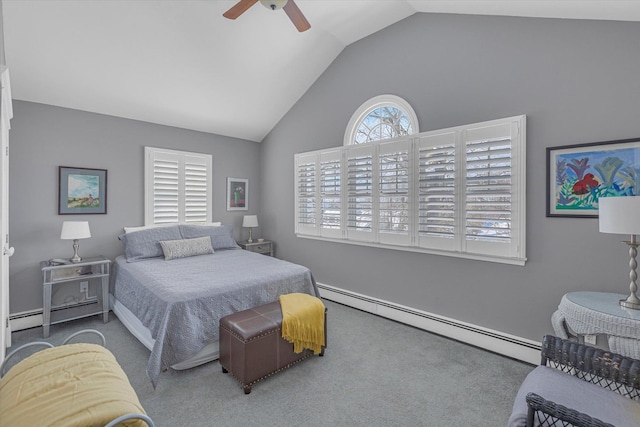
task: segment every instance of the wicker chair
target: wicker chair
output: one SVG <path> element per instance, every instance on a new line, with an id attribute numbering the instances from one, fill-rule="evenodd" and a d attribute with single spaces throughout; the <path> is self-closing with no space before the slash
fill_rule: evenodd
<path id="1" fill-rule="evenodd" d="M 625 410 L 626 415 L 619 418 L 632 419 L 630 426 L 640 426 L 640 361 L 601 349 L 548 335 L 543 338 L 541 366 L 535 369 L 524 382 L 514 404 L 514 413 L 510 420 L 510 425 L 520 425 L 517 413 L 522 404 L 519 400 L 525 395 L 527 408 L 526 427 L 541 426 L 615 427 L 597 417 L 615 407 L 616 415 Z M 567 384 L 555 384 L 548 379 L 553 377 L 568 381 L 574 398 L 580 399 L 584 396 L 597 396 L 597 401 L 585 402 L 582 412 L 560 404 L 564 396 L 558 396 L 558 389 L 567 388 Z M 558 402 L 544 399 L 545 389 L 548 394 L 555 394 Z M 608 405 L 611 399 L 617 400 L 621 405 Z M 539 394 L 526 389 L 534 385 Z M 531 380 L 530 377 L 536 375 L 540 378 Z"/>

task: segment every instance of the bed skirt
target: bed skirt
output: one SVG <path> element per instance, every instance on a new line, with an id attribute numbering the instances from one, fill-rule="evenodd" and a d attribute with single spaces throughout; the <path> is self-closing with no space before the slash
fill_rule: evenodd
<path id="1" fill-rule="evenodd" d="M 109 294 L 110 303 L 110 307 L 121 322 L 150 352 L 151 352 L 156 341 L 152 338 L 150 330 L 144 326 L 137 317 L 111 294 Z M 219 359 L 219 342 L 215 341 L 206 345 L 203 349 L 190 359 L 172 365 L 171 368 L 177 370 L 183 370 L 192 368 L 203 364 L 212 361 Z"/>

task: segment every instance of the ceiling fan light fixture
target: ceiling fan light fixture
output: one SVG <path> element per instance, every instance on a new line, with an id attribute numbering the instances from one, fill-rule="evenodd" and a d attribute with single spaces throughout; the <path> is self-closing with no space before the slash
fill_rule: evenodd
<path id="1" fill-rule="evenodd" d="M 311 26 L 301 11 L 296 4 L 294 0 L 260 0 L 260 3 L 265 7 L 271 10 L 283 9 L 298 31 L 303 32 L 311 28 Z M 258 2 L 258 0 L 241 0 L 222 15 L 226 18 L 234 20 L 237 18 Z"/>
<path id="2" fill-rule="evenodd" d="M 277 10 L 282 8 L 287 4 L 288 0 L 260 0 L 260 3 L 265 7 L 271 10 Z"/>

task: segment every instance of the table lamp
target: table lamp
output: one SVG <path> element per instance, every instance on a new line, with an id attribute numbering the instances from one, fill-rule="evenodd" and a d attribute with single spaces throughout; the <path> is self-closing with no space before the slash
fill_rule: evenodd
<path id="1" fill-rule="evenodd" d="M 626 197 L 605 197 L 599 199 L 599 231 L 605 233 L 622 234 L 626 234 L 630 235 L 630 241 L 624 241 L 629 247 L 629 253 L 630 259 L 629 263 L 630 271 L 629 276 L 631 281 L 629 286 L 630 294 L 626 299 L 620 301 L 620 305 L 625 308 L 640 309 L 640 300 L 636 294 L 638 287 L 636 283 L 637 277 L 636 269 L 637 265 L 636 257 L 639 244 L 636 239 L 636 235 L 640 233 L 640 196 L 628 196 Z"/>
<path id="2" fill-rule="evenodd" d="M 60 238 L 66 240 L 73 240 L 74 256 L 69 260 L 75 264 L 83 259 L 78 254 L 78 249 L 79 245 L 78 240 L 91 237 L 88 221 L 64 221 L 63 224 Z"/>
<path id="3" fill-rule="evenodd" d="M 243 227 L 248 228 L 249 228 L 249 238 L 246 242 L 251 243 L 253 242 L 252 237 L 252 228 L 259 226 L 258 222 L 257 217 L 256 215 L 245 215 L 243 219 Z"/>

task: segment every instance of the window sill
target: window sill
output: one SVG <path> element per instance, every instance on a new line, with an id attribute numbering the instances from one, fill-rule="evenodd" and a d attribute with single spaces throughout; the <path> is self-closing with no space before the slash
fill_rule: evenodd
<path id="1" fill-rule="evenodd" d="M 303 234 L 296 234 L 297 237 L 307 239 L 364 246 L 410 252 L 424 253 L 434 255 L 446 256 L 474 260 L 498 263 L 513 265 L 524 266 L 528 258 L 511 258 L 488 255 L 439 250 L 410 246 L 400 246 L 376 243 L 334 238 L 330 238 Z"/>

